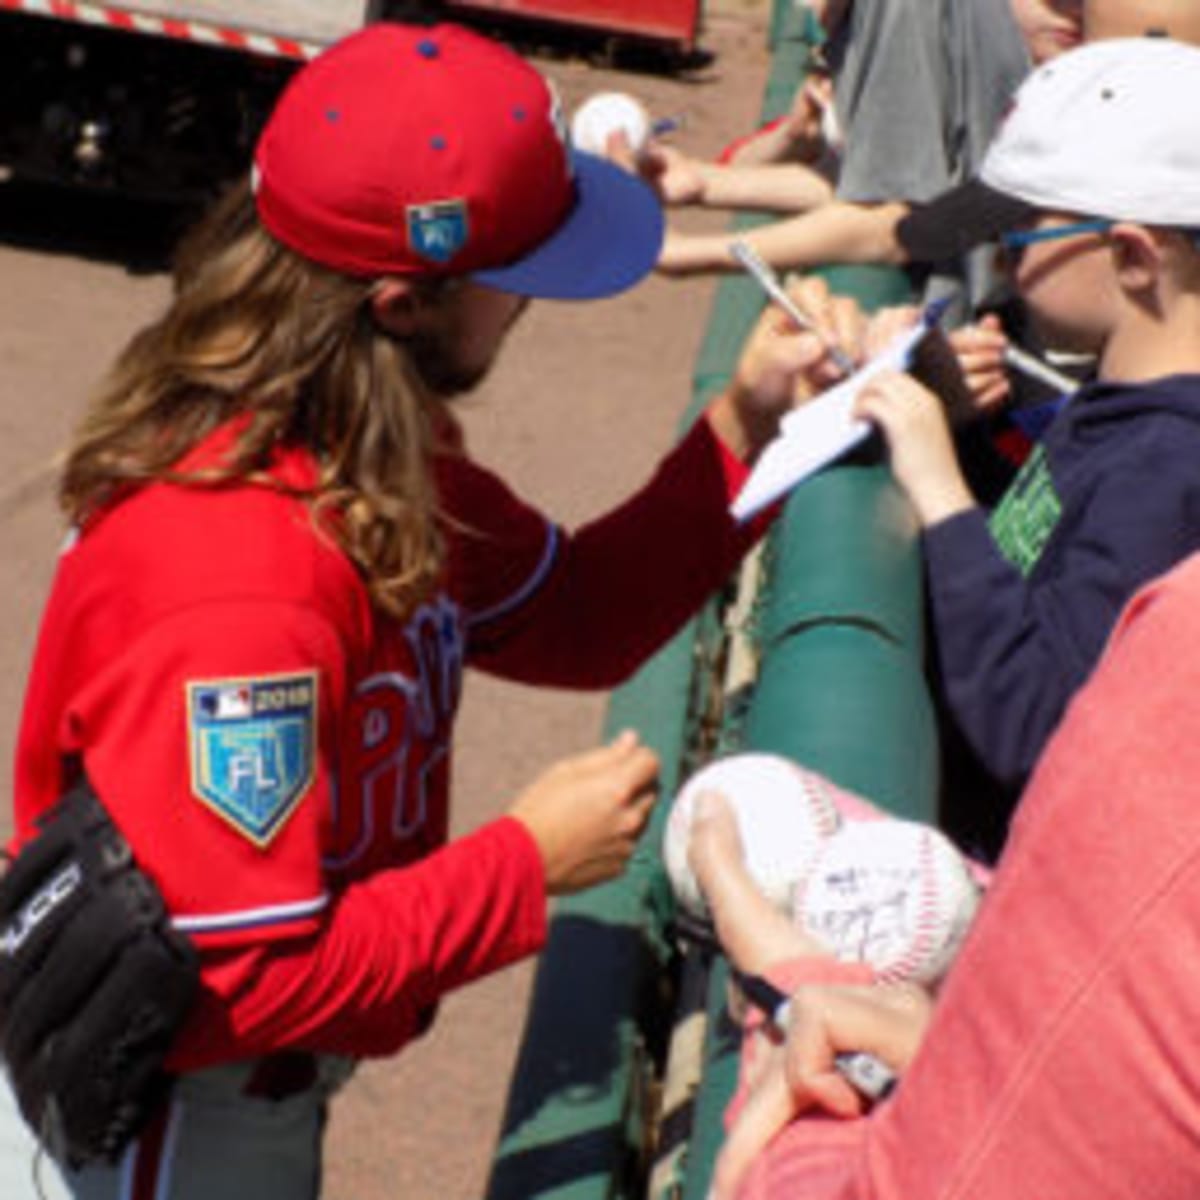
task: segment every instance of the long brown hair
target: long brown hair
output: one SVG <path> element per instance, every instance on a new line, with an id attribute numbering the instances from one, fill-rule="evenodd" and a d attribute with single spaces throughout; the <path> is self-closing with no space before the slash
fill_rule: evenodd
<path id="1" fill-rule="evenodd" d="M 443 560 L 430 461 L 436 400 L 423 386 L 404 347 L 378 330 L 369 311 L 372 282 L 329 271 L 296 255 L 268 235 L 259 224 L 248 184 L 231 191 L 182 243 L 174 271 L 175 297 L 164 315 L 132 338 L 96 392 L 72 440 L 60 488 L 60 502 L 69 519 L 78 524 L 131 487 L 162 478 L 194 486 L 224 486 L 241 481 L 276 487 L 265 471 L 277 443 L 306 446 L 315 455 L 320 478 L 309 500 L 319 521 L 360 570 L 377 606 L 401 617 L 432 589 Z M 237 416 L 241 418 L 233 451 L 221 466 L 184 474 L 174 469 L 183 455 L 214 429 Z"/>

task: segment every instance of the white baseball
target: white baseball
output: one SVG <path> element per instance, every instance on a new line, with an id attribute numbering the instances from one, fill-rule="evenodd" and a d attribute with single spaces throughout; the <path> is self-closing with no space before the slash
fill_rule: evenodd
<path id="1" fill-rule="evenodd" d="M 838 827 L 840 817 L 829 784 L 820 776 L 803 769 L 785 757 L 764 753 L 745 753 L 718 759 L 693 774 L 679 791 L 665 824 L 663 855 L 666 870 L 680 906 L 695 917 L 707 918 L 708 906 L 688 861 L 688 847 L 696 797 L 705 792 L 719 792 L 727 798 L 736 819 L 748 870 L 768 899 L 783 911 L 791 912 L 795 886 L 806 870 L 820 842 Z"/>
<path id="2" fill-rule="evenodd" d="M 650 118 L 644 106 L 634 96 L 618 92 L 605 92 L 592 95 L 576 110 L 571 123 L 571 142 L 577 149 L 601 156 L 605 154 L 609 136 L 616 131 L 624 131 L 634 155 L 642 154 L 650 135 Z"/>
<path id="3" fill-rule="evenodd" d="M 980 892 L 960 853 L 941 832 L 923 824 L 895 819 L 863 821 L 848 820 L 818 847 L 806 876 L 796 889 L 794 913 L 798 922 L 840 959 L 868 963 L 881 978 L 933 984 L 945 974 L 965 935 L 979 903 Z"/>

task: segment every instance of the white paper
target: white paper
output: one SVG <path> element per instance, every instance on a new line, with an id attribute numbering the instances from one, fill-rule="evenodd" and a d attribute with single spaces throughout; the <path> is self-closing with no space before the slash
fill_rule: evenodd
<path id="1" fill-rule="evenodd" d="M 923 320 L 898 338 L 850 377 L 785 416 L 781 422 L 781 432 L 764 450 L 731 507 L 731 514 L 739 521 L 748 520 L 816 471 L 863 440 L 871 430 L 870 424 L 854 418 L 851 414 L 857 396 L 870 379 L 881 372 L 907 369 L 914 348 L 929 329 L 928 320 Z"/>

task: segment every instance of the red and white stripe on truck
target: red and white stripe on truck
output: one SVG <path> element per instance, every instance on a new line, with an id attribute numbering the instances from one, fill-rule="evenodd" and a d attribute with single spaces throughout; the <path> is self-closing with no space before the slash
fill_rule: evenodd
<path id="1" fill-rule="evenodd" d="M 305 60 L 312 58 L 324 48 L 323 44 L 293 39 L 222 26 L 198 20 L 170 18 L 74 0 L 0 0 L 0 12 L 10 11 L 109 28 L 120 31 L 166 37 L 279 58 Z"/>

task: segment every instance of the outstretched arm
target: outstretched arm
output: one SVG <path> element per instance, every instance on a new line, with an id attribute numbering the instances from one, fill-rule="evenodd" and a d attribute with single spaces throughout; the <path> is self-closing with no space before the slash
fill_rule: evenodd
<path id="1" fill-rule="evenodd" d="M 626 138 L 616 134 L 609 139 L 607 155 L 631 172 L 641 175 L 655 190 L 664 205 L 775 211 L 787 213 L 803 212 L 830 202 L 834 197 L 833 172 L 828 161 L 810 164 L 802 162 L 726 163 L 697 158 L 661 141 L 653 141 L 635 157 Z"/>
<path id="2" fill-rule="evenodd" d="M 898 264 L 904 261 L 903 252 L 895 236 L 896 223 L 908 210 L 904 203 L 865 204 L 835 201 L 804 214 L 748 230 L 719 234 L 693 235 L 669 229 L 657 269 L 666 275 L 686 275 L 707 272 L 730 272 L 739 267 L 729 248 L 734 239 L 745 240 L 769 263 L 779 269 L 804 269 L 829 263 L 873 263 Z"/>
<path id="3" fill-rule="evenodd" d="M 853 302 L 831 296 L 821 280 L 798 284 L 801 303 L 824 333 L 798 332 L 788 315 L 768 305 L 745 344 L 733 379 L 644 488 L 619 507 L 569 535 L 560 531 L 546 543 L 544 520 L 489 477 L 486 494 L 480 487 L 470 508 L 452 514 L 469 526 L 489 533 L 468 543 L 473 560 L 464 560 L 462 576 L 486 581 L 503 572 L 511 576 L 515 532 L 533 522 L 545 566 L 513 600 L 478 613 L 468 600 L 469 654 L 472 664 L 509 678 L 563 686 L 606 687 L 620 682 L 660 645 L 720 586 L 765 527 L 759 522 L 741 524 L 731 516 L 728 505 L 746 479 L 750 463 L 777 432 L 782 415 L 841 376 L 829 347 L 851 338 L 859 316 Z"/>

